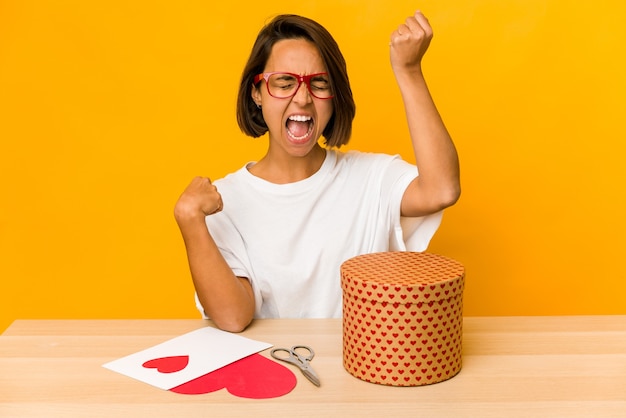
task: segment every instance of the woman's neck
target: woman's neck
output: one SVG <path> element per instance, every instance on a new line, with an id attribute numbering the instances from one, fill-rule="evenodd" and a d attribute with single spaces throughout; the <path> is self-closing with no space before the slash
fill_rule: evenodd
<path id="1" fill-rule="evenodd" d="M 270 149 L 262 159 L 248 169 L 250 173 L 269 182 L 277 184 L 285 184 L 292 183 L 306 179 L 313 175 L 321 168 L 326 156 L 326 150 L 317 144 L 306 156 L 300 157 L 296 157 L 283 154 L 272 153 Z"/>

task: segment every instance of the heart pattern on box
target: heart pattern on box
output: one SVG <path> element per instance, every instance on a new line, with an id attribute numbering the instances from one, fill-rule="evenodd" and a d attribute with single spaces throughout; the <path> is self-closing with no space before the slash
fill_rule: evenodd
<path id="1" fill-rule="evenodd" d="M 397 386 L 415 386 L 436 383 L 451 378 L 460 371 L 462 363 L 462 295 L 464 283 L 464 269 L 459 263 L 433 254 L 406 253 L 378 253 L 355 257 L 342 265 L 343 311 L 343 356 L 344 368 L 354 376 L 369 382 Z"/>

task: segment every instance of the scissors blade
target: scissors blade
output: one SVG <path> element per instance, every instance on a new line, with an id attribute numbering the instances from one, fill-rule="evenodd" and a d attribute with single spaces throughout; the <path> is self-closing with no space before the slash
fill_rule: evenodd
<path id="1" fill-rule="evenodd" d="M 301 367 L 301 370 L 305 377 L 315 385 L 319 387 L 320 386 L 320 382 L 319 378 L 312 368 L 308 366 L 304 367 Z"/>

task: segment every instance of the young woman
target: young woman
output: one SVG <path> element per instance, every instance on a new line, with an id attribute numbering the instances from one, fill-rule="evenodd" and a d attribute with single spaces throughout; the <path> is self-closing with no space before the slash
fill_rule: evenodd
<path id="1" fill-rule="evenodd" d="M 235 332 L 243 330 L 253 318 L 290 317 L 341 317 L 340 264 L 358 254 L 395 250 L 424 251 L 439 225 L 442 210 L 456 202 L 460 193 L 458 157 L 452 141 L 433 103 L 421 70 L 421 61 L 432 37 L 431 27 L 421 12 L 411 16 L 392 33 L 390 44 L 391 65 L 401 92 L 416 160 L 416 167 L 395 156 L 351 151 L 344 153 L 336 150 L 350 139 L 355 109 L 343 56 L 331 35 L 319 24 L 309 19 L 293 15 L 279 15 L 260 31 L 243 72 L 238 98 L 237 119 L 243 132 L 256 138 L 268 133 L 268 151 L 262 159 L 214 182 L 204 177 L 196 177 L 180 196 L 175 208 L 175 216 L 185 243 L 199 309 L 222 329 Z"/>

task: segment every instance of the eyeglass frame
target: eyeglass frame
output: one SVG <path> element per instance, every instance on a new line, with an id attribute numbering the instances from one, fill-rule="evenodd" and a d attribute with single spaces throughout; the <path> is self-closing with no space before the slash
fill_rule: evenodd
<path id="1" fill-rule="evenodd" d="M 319 97 L 314 94 L 311 87 L 311 78 L 318 76 L 325 75 L 329 75 L 329 72 L 324 72 L 316 73 L 305 75 L 301 75 L 293 73 L 281 71 L 272 72 L 264 73 L 259 74 L 254 77 L 254 83 L 255 85 L 261 81 L 261 80 L 265 80 L 266 87 L 269 95 L 272 97 L 279 99 L 288 99 L 294 97 L 297 93 L 303 82 L 306 86 L 309 93 L 312 97 L 322 100 L 325 100 L 334 98 L 334 94 L 328 97 Z M 295 77 L 298 81 L 298 86 L 292 95 L 284 97 L 278 97 L 273 95 L 270 91 L 269 84 L 268 82 L 270 77 L 276 74 L 284 74 L 289 75 Z"/>

